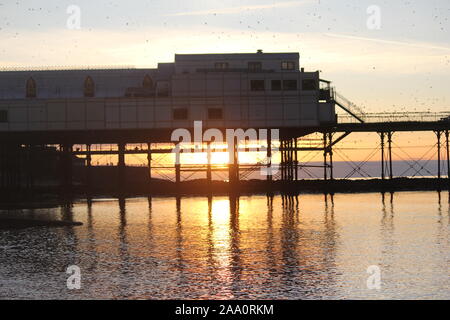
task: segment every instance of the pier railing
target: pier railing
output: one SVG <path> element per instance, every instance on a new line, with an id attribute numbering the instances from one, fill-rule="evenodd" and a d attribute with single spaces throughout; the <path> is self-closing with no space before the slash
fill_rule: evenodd
<path id="1" fill-rule="evenodd" d="M 370 123 L 383 122 L 423 122 L 450 121 L 450 111 L 445 111 L 441 112 L 395 112 L 373 113 L 364 113 L 364 122 Z M 349 114 L 340 113 L 342 114 L 338 114 L 338 123 L 356 123 L 360 122 L 356 118 Z"/>
<path id="2" fill-rule="evenodd" d="M 362 109 L 352 102 L 334 90 L 333 91 L 333 97 L 334 101 L 341 109 L 345 111 L 347 116 L 358 122 L 362 123 L 366 122 L 366 115 L 364 111 Z"/>

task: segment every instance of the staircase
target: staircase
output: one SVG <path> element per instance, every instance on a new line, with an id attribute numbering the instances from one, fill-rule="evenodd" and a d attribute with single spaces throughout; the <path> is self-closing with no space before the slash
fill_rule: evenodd
<path id="1" fill-rule="evenodd" d="M 342 109 L 359 121 L 359 122 L 364 123 L 366 119 L 366 115 L 362 110 L 362 109 L 352 102 L 340 94 L 338 92 L 334 91 L 332 97 L 333 101 Z"/>

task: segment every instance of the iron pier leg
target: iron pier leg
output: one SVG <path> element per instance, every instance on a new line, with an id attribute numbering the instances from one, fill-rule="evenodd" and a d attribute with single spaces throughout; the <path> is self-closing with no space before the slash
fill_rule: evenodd
<path id="1" fill-rule="evenodd" d="M 181 180 L 181 147 L 180 143 L 175 144 L 175 148 L 178 148 L 177 152 L 175 154 L 175 178 L 176 184 L 180 184 Z"/>
<path id="2" fill-rule="evenodd" d="M 70 189 L 72 186 L 72 155 L 73 145 L 71 144 L 65 144 L 61 146 L 62 152 L 62 174 L 63 180 L 62 184 L 64 189 Z"/>
<path id="3" fill-rule="evenodd" d="M 388 152 L 389 160 L 388 158 L 389 164 L 389 178 L 392 179 L 393 179 L 393 175 L 392 158 L 392 132 L 388 132 L 387 134 L 388 138 Z"/>
<path id="4" fill-rule="evenodd" d="M 294 155 L 295 167 L 294 171 L 295 177 L 295 181 L 298 181 L 298 150 L 298 143 L 297 138 L 295 138 L 294 147 L 295 151 Z"/>
<path id="5" fill-rule="evenodd" d="M 5 186 L 5 168 L 4 149 L 3 145 L 1 145 L 0 148 L 0 162 L 1 186 L 3 189 Z"/>
<path id="6" fill-rule="evenodd" d="M 291 139 L 289 142 L 290 155 L 291 171 L 291 181 L 294 181 L 295 179 L 295 171 L 294 148 L 294 139 Z"/>
<path id="7" fill-rule="evenodd" d="M 287 143 L 287 166 L 288 172 L 287 170 L 288 176 L 288 180 L 291 181 L 292 181 L 292 140 L 288 140 Z"/>
<path id="8" fill-rule="evenodd" d="M 446 143 L 446 149 L 447 167 L 447 175 L 450 183 L 450 158 L 449 141 L 449 131 L 447 130 L 445 131 Z"/>
<path id="9" fill-rule="evenodd" d="M 236 183 L 239 183 L 240 176 L 239 159 L 239 148 L 238 141 L 236 138 L 235 143 L 234 155 L 235 173 L 235 179 Z"/>
<path id="10" fill-rule="evenodd" d="M 325 133 L 323 133 L 324 152 L 323 157 L 324 155 L 324 163 L 323 161 L 324 169 L 324 180 L 328 180 L 327 171 L 327 134 Z"/>
<path id="11" fill-rule="evenodd" d="M 333 180 L 334 180 L 334 174 L 333 159 L 332 142 L 333 133 L 330 132 L 329 135 L 329 146 L 328 150 L 330 163 L 330 179 Z"/>
<path id="12" fill-rule="evenodd" d="M 270 170 L 273 170 L 271 169 L 272 163 L 272 143 L 271 134 L 271 130 L 268 130 L 267 139 L 267 170 L 268 168 L 267 175 L 267 181 L 272 181 L 272 175 Z"/>
<path id="13" fill-rule="evenodd" d="M 284 181 L 285 181 L 285 155 L 284 140 L 280 140 L 280 143 L 281 159 L 280 167 L 281 171 L 281 180 Z"/>
<path id="14" fill-rule="evenodd" d="M 385 134 L 384 132 L 380 132 L 381 144 L 381 176 L 382 180 L 385 180 L 385 158 L 384 160 L 385 152 Z"/>
<path id="15" fill-rule="evenodd" d="M 435 133 L 437 137 L 437 148 L 438 172 L 438 179 L 442 178 L 441 177 L 441 138 L 442 132 L 438 130 L 439 131 L 435 131 Z"/>
<path id="16" fill-rule="evenodd" d="M 126 167 L 125 158 L 125 152 L 126 144 L 124 143 L 119 143 L 118 146 L 118 179 L 119 189 L 123 189 L 125 186 L 125 165 Z"/>
<path id="17" fill-rule="evenodd" d="M 238 152 L 237 139 L 235 138 L 234 137 L 234 141 L 231 146 L 229 143 L 228 148 L 228 149 L 230 153 L 230 157 L 229 162 L 230 160 L 229 167 L 229 181 L 231 185 L 235 185 L 238 182 L 239 178 L 238 154 Z"/>
<path id="18" fill-rule="evenodd" d="M 33 166 L 34 168 L 33 146 L 31 145 L 27 145 L 26 148 L 26 172 L 27 170 L 26 176 L 27 174 L 26 183 L 26 188 L 31 190 L 34 186 L 34 176 L 33 178 L 34 173 Z"/>
<path id="19" fill-rule="evenodd" d="M 87 155 L 86 153 L 86 184 L 88 188 L 90 188 L 92 183 L 92 163 L 91 146 L 92 145 L 88 144 L 86 146 Z"/>
<path id="20" fill-rule="evenodd" d="M 207 178 L 207 183 L 210 185 L 212 181 L 212 168 L 211 164 L 212 160 L 211 146 L 211 142 L 208 142 L 207 145 L 207 170 L 206 174 Z"/>
<path id="21" fill-rule="evenodd" d="M 147 143 L 147 148 L 148 146 L 147 153 L 148 170 L 149 176 L 149 180 L 151 183 L 152 177 L 152 150 L 151 143 Z"/>

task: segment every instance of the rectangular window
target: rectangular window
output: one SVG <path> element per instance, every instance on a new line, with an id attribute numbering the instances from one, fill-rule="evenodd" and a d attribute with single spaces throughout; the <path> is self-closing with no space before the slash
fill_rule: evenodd
<path id="1" fill-rule="evenodd" d="M 173 109 L 173 119 L 176 120 L 184 120 L 188 119 L 188 112 L 187 108 L 176 108 L 178 109 Z"/>
<path id="2" fill-rule="evenodd" d="M 218 120 L 223 118 L 223 110 L 220 108 L 209 108 L 208 111 L 208 119 L 213 120 Z"/>
<path id="3" fill-rule="evenodd" d="M 250 84 L 251 91 L 264 91 L 265 89 L 265 81 L 263 80 L 252 80 L 251 79 Z"/>
<path id="4" fill-rule="evenodd" d="M 317 90 L 316 80 L 312 79 L 304 79 L 302 82 L 302 89 L 306 91 L 308 91 Z"/>
<path id="5" fill-rule="evenodd" d="M 215 65 L 215 69 L 223 70 L 224 69 L 228 69 L 229 65 L 228 62 L 216 62 Z"/>
<path id="6" fill-rule="evenodd" d="M 290 91 L 297 90 L 297 80 L 283 80 L 283 90 Z"/>
<path id="7" fill-rule="evenodd" d="M 260 62 L 248 62 L 248 70 L 251 71 L 261 71 L 262 69 L 262 63 Z"/>
<path id="8" fill-rule="evenodd" d="M 295 62 L 291 61 L 283 61 L 281 64 L 281 69 L 284 70 L 295 70 Z"/>
<path id="9" fill-rule="evenodd" d="M 6 110 L 0 110 L 0 123 L 4 123 L 8 122 L 8 111 Z"/>
<path id="10" fill-rule="evenodd" d="M 282 88 L 281 84 L 281 80 L 272 80 L 271 83 L 271 87 L 272 91 L 281 91 Z"/>

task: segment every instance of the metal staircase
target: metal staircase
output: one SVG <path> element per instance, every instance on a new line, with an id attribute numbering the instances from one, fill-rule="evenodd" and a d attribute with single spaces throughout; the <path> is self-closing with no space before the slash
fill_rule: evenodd
<path id="1" fill-rule="evenodd" d="M 360 122 L 362 123 L 366 122 L 366 115 L 362 110 L 362 109 L 352 102 L 340 94 L 333 90 L 332 98 L 335 103 L 342 109 L 352 116 Z"/>

